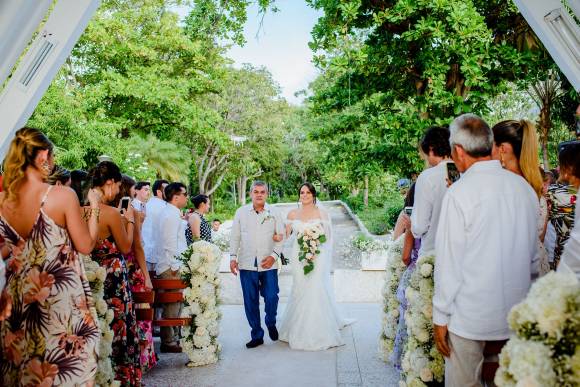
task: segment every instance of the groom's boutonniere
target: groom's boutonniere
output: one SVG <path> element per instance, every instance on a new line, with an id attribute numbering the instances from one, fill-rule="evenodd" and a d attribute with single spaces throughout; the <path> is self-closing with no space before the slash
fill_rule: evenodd
<path id="1" fill-rule="evenodd" d="M 263 213 L 263 217 L 261 222 L 262 226 L 266 221 L 273 219 L 275 219 L 274 218 L 271 213 L 270 210 L 265 210 Z"/>

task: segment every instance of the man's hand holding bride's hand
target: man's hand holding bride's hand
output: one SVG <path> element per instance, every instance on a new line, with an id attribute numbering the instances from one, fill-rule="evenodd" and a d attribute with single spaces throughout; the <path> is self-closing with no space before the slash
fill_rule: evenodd
<path id="1" fill-rule="evenodd" d="M 275 262 L 275 258 L 271 256 L 266 256 L 261 262 L 261 267 L 264 269 L 270 269 L 273 265 Z"/>

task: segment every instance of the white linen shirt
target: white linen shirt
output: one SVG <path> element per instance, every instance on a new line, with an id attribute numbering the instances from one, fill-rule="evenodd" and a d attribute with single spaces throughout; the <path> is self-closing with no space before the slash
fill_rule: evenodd
<path id="1" fill-rule="evenodd" d="M 537 219 L 539 212 L 538 198 L 531 186 L 520 176 L 503 169 L 498 161 L 478 161 L 470 167 L 457 182 L 450 187 L 443 201 L 436 239 L 435 279 L 435 289 L 433 301 L 433 322 L 438 325 L 447 325 L 450 332 L 467 339 L 476 340 L 502 340 L 510 337 L 507 316 L 510 309 L 525 298 L 531 284 L 531 277 L 538 246 Z"/>
<path id="2" fill-rule="evenodd" d="M 157 226 L 159 222 L 159 217 L 163 209 L 167 206 L 167 202 L 157 197 L 152 197 L 145 205 L 145 214 L 146 216 L 142 228 L 142 236 L 145 256 L 147 262 L 153 264 L 157 262 L 156 251 Z"/>
<path id="3" fill-rule="evenodd" d="M 447 190 L 447 169 L 446 165 L 451 160 L 443 160 L 439 164 L 424 171 L 420 174 L 415 184 L 415 193 L 414 204 L 411 219 L 411 230 L 415 238 L 421 238 L 421 246 L 419 252 L 419 256 L 433 254 L 435 249 L 435 240 L 437 229 L 443 198 Z"/>
<path id="4" fill-rule="evenodd" d="M 159 275 L 168 270 L 176 271 L 180 268 L 181 262 L 176 258 L 184 252 L 187 248 L 187 244 L 185 236 L 185 228 L 188 224 L 181 217 L 181 211 L 174 205 L 167 203 L 166 207 L 161 212 L 158 225 L 158 229 L 159 235 L 157 241 L 158 260 L 156 266 L 156 273 Z"/>
<path id="5" fill-rule="evenodd" d="M 284 235 L 284 223 L 277 210 L 273 207 L 266 204 L 263 211 L 259 213 L 255 211 L 252 203 L 237 209 L 232 226 L 230 246 L 231 260 L 237 260 L 239 265 L 239 270 L 266 271 L 278 268 L 277 259 L 282 250 L 283 242 L 273 242 L 274 233 L 280 234 Z M 262 268 L 260 264 L 262 260 L 268 256 L 273 256 L 276 260 L 273 266 L 269 269 Z"/>

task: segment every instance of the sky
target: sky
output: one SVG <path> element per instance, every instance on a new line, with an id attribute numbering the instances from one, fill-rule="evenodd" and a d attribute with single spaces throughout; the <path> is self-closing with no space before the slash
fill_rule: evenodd
<path id="1" fill-rule="evenodd" d="M 303 101 L 303 96 L 295 97 L 294 93 L 307 88 L 309 83 L 314 80 L 318 73 L 311 61 L 313 55 L 307 43 L 311 40 L 310 32 L 322 14 L 308 6 L 304 0 L 277 0 L 275 4 L 279 11 L 275 13 L 267 12 L 260 27 L 261 17 L 255 4 L 248 8 L 248 19 L 243 32 L 247 42 L 243 47 L 233 46 L 226 55 L 235 61 L 234 66 L 239 67 L 244 63 L 249 63 L 255 66 L 265 66 L 272 74 L 273 78 L 280 86 L 282 90 L 282 95 L 288 102 L 297 105 Z M 179 13 L 184 16 L 188 11 L 180 9 Z"/>

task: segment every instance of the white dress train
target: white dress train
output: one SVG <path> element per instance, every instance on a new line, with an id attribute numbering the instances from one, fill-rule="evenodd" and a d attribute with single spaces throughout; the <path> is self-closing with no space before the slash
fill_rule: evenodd
<path id="1" fill-rule="evenodd" d="M 289 343 L 290 349 L 315 351 L 343 345 L 340 329 L 355 321 L 341 319 L 336 305 L 330 273 L 332 265 L 332 244 L 331 225 L 329 220 L 316 219 L 306 222 L 298 220 L 291 221 L 293 232 L 291 238 L 292 249 L 289 257 L 293 279 L 292 289 L 280 329 L 279 340 Z M 322 223 L 328 240 L 320 248 L 320 253 L 314 262 L 314 269 L 306 276 L 303 271 L 303 264 L 298 259 L 298 246 L 296 238 L 296 234 L 304 229 L 305 225 L 317 222 Z"/>

